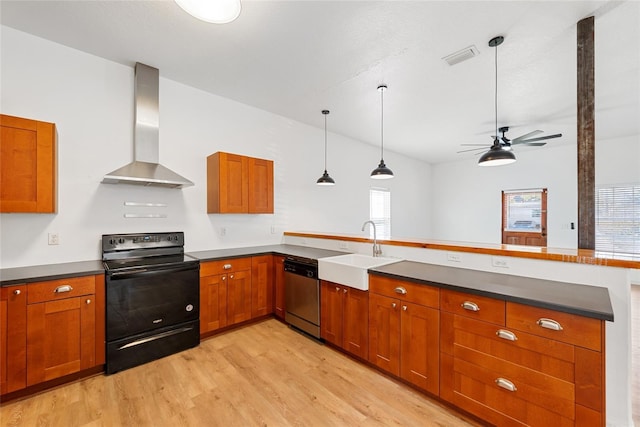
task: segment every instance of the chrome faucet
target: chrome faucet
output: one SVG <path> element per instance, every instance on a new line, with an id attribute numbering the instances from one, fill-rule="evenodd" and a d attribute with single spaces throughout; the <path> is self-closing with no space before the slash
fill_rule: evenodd
<path id="1" fill-rule="evenodd" d="M 362 227 L 362 231 L 364 231 L 367 224 L 371 224 L 371 226 L 373 229 L 374 238 L 373 245 L 373 257 L 377 257 L 382 254 L 382 251 L 380 246 L 377 242 L 377 238 L 376 227 L 375 223 L 373 221 L 369 220 L 370 221 L 365 221 Z"/>

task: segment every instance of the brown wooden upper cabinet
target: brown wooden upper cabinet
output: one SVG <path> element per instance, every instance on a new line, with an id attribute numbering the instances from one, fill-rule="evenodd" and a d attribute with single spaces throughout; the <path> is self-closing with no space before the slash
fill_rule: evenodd
<path id="1" fill-rule="evenodd" d="M 221 152 L 217 152 L 207 157 L 207 213 L 274 213 L 273 198 L 273 161 Z"/>
<path id="2" fill-rule="evenodd" d="M 1 130 L 0 145 L 0 213 L 55 213 L 57 209 L 57 165 L 56 152 L 57 138 L 55 124 L 28 119 L 4 115 L 0 115 L 0 126 Z"/>

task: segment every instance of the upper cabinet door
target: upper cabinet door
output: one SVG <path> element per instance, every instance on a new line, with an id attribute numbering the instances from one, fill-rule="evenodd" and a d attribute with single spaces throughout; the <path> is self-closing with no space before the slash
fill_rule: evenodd
<path id="1" fill-rule="evenodd" d="M 0 126 L 1 130 L 0 145 L 0 213 L 57 213 L 57 196 L 56 133 L 55 124 L 10 116 L 0 115 Z"/>
<path id="2" fill-rule="evenodd" d="M 249 213 L 274 213 L 273 198 L 273 161 L 254 158 L 249 158 Z"/>
<path id="3" fill-rule="evenodd" d="M 207 183 L 207 213 L 247 213 L 249 208 L 248 195 L 248 188 L 249 170 L 247 157 L 228 153 L 218 152 L 207 157 L 208 182 Z"/>

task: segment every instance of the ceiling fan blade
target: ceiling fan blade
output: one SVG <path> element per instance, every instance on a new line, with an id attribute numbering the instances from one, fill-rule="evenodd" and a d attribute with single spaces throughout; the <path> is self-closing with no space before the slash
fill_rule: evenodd
<path id="1" fill-rule="evenodd" d="M 458 153 L 462 153 L 474 151 L 478 151 L 483 150 L 481 151 L 488 150 L 490 147 L 485 146 L 485 147 L 469 149 L 455 152 Z"/>
<path id="2" fill-rule="evenodd" d="M 462 146 L 477 146 L 490 147 L 490 145 L 484 144 L 459 144 Z"/>
<path id="3" fill-rule="evenodd" d="M 511 143 L 516 142 L 521 140 L 526 139 L 532 136 L 537 135 L 543 132 L 544 131 L 538 130 L 536 130 L 525 134 L 513 139 Z"/>
<path id="4" fill-rule="evenodd" d="M 560 137 L 563 135 L 561 134 L 553 134 L 555 135 L 551 135 L 535 138 L 533 138 L 525 140 L 520 140 L 514 143 L 518 144 L 527 143 L 528 143 L 556 138 Z"/>
<path id="5" fill-rule="evenodd" d="M 517 145 L 535 146 L 542 146 L 546 145 L 546 142 L 532 142 L 522 141 Z"/>

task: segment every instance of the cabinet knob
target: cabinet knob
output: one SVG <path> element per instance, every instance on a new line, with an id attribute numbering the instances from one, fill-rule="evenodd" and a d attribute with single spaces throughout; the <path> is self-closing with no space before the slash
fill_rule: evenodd
<path id="1" fill-rule="evenodd" d="M 85 302 L 87 305 L 90 304 L 91 304 L 91 299 L 87 299 Z"/>
<path id="2" fill-rule="evenodd" d="M 232 273 L 229 277 L 231 278 L 229 279 L 233 279 L 234 277 L 234 276 Z"/>
<path id="3" fill-rule="evenodd" d="M 405 305 L 403 305 L 402 308 L 404 311 L 408 311 L 407 310 L 408 307 Z"/>
<path id="4" fill-rule="evenodd" d="M 226 276 L 222 276 L 222 279 L 223 281 L 226 280 Z"/>
<path id="5" fill-rule="evenodd" d="M 396 308 L 397 304 L 395 302 L 391 304 L 392 308 Z"/>
<path id="6" fill-rule="evenodd" d="M 343 290 L 344 293 L 347 293 L 348 291 L 347 287 L 346 289 L 345 287 Z"/>
<path id="7" fill-rule="evenodd" d="M 341 288 L 337 287 L 335 288 L 338 293 L 340 289 Z"/>
<path id="8" fill-rule="evenodd" d="M 19 295 L 21 294 L 21 290 L 19 289 L 17 289 L 13 291 L 14 296 L 15 295 Z"/>

